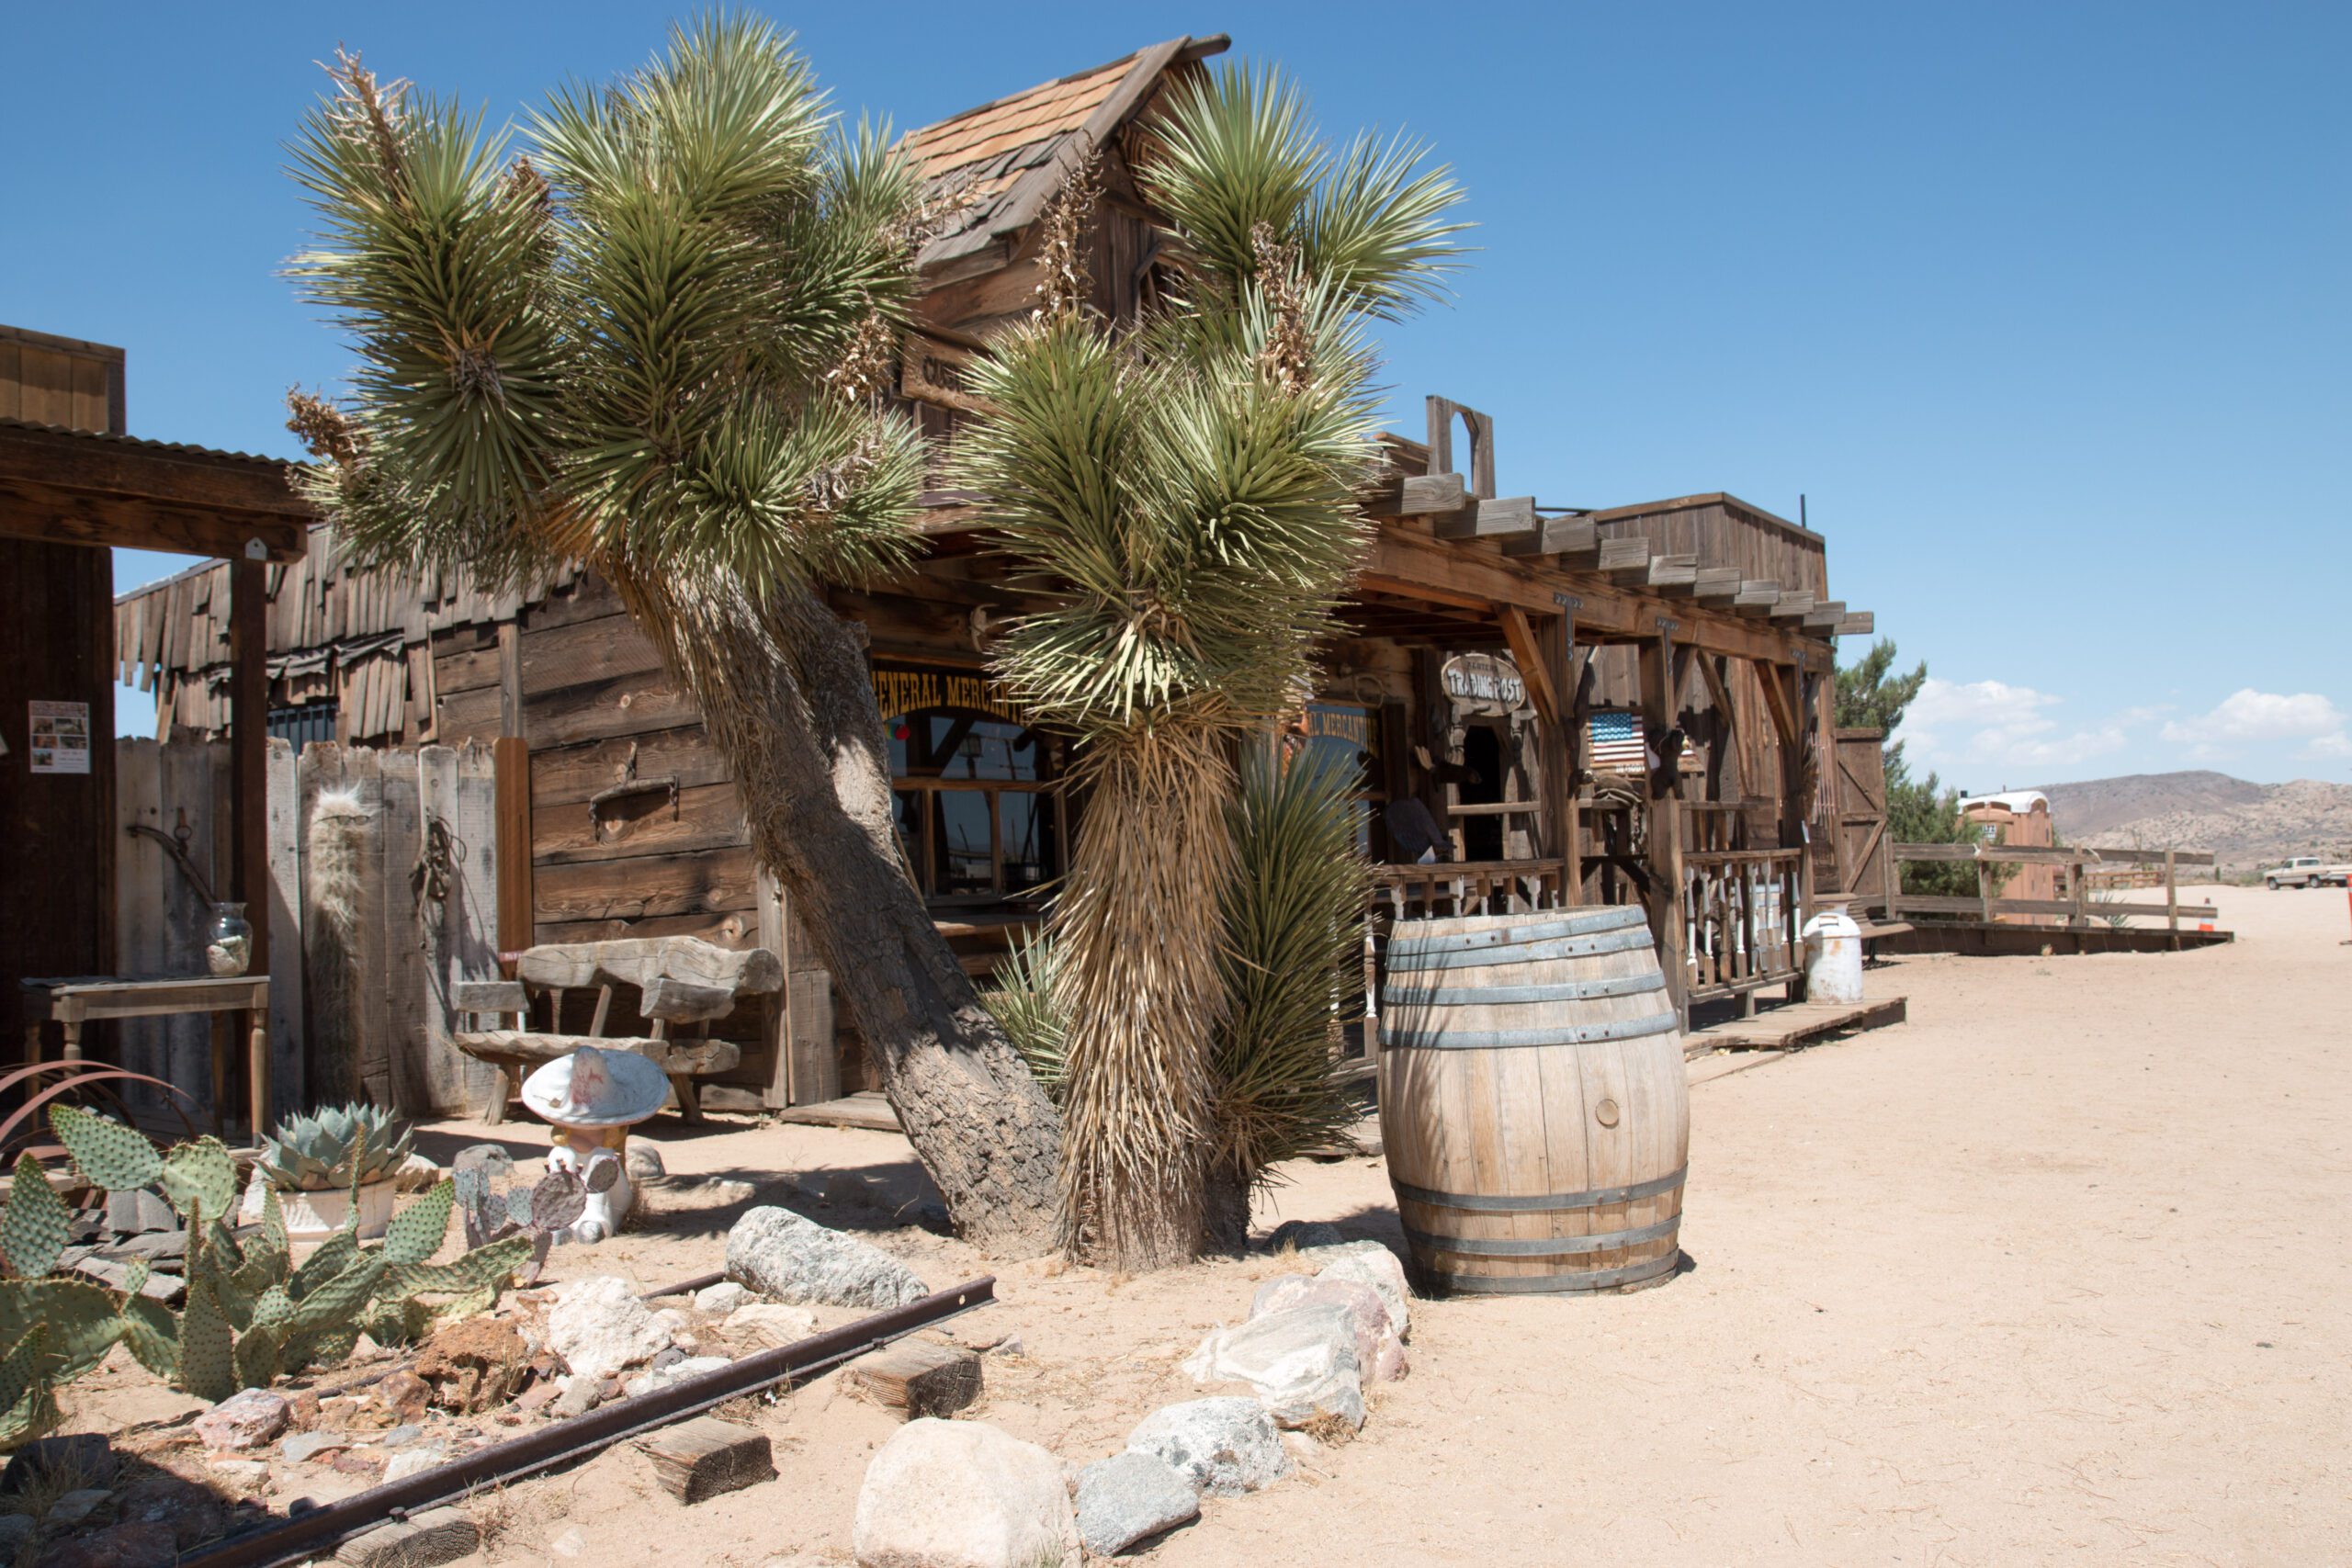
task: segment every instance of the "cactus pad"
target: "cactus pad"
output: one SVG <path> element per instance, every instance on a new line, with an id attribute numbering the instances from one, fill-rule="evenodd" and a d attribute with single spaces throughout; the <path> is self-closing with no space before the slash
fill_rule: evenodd
<path id="1" fill-rule="evenodd" d="M 147 1137 L 133 1129 L 77 1107 L 60 1103 L 50 1106 L 50 1122 L 84 1177 L 95 1185 L 110 1192 L 141 1189 L 156 1181 L 163 1172 L 163 1161 Z"/>
<path id="2" fill-rule="evenodd" d="M 560 1169 L 548 1172 L 531 1190 L 530 1223 L 536 1228 L 550 1231 L 561 1229 L 574 1224 L 584 1211 L 587 1190 L 580 1177 L 572 1171 Z"/>
<path id="3" fill-rule="evenodd" d="M 204 1219 L 224 1219 L 231 1212 L 238 1197 L 234 1160 L 223 1145 L 209 1136 L 175 1146 L 163 1159 L 159 1184 L 165 1199 L 183 1213 Z"/>
<path id="4" fill-rule="evenodd" d="M 9 1268 L 20 1278 L 35 1278 L 50 1274 L 68 1240 L 71 1214 L 51 1186 L 39 1162 L 28 1153 L 19 1157 L 6 1208 L 0 1210 L 0 1254 L 5 1254 Z M 16 1402 L 13 1398 L 0 1401 L 0 1410 Z"/>
<path id="5" fill-rule="evenodd" d="M 183 1389 L 196 1397 L 216 1404 L 237 1392 L 237 1375 L 231 1328 L 215 1300 L 209 1280 L 192 1277 L 187 1288 L 187 1305 L 181 1318 L 179 1369 Z"/>
<path id="6" fill-rule="evenodd" d="M 176 1380 L 179 1371 L 180 1319 L 160 1302 L 133 1293 L 122 1303 L 119 1333 L 125 1345 L 144 1368 L 160 1377 Z"/>
<path id="7" fill-rule="evenodd" d="M 453 1182 L 444 1179 L 390 1220 L 381 1251 L 388 1263 L 423 1263 L 439 1250 L 447 1236 L 454 1193 Z"/>

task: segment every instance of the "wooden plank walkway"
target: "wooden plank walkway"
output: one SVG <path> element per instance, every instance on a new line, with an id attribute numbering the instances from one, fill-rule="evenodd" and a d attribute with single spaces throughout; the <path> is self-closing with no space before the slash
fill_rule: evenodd
<path id="1" fill-rule="evenodd" d="M 897 1133 L 901 1130 L 894 1111 L 878 1091 L 861 1091 L 841 1099 L 787 1108 L 774 1113 L 776 1121 L 784 1122 L 841 1127 Z"/>
<path id="2" fill-rule="evenodd" d="M 1906 998 L 1896 997 L 1850 1004 L 1818 1002 L 1792 1003 L 1760 1011 L 1753 1018 L 1735 1019 L 1690 1032 L 1683 1039 L 1686 1060 L 1722 1051 L 1745 1050 L 1786 1050 L 1829 1034 L 1873 1030 L 1903 1021 L 1907 1015 Z"/>

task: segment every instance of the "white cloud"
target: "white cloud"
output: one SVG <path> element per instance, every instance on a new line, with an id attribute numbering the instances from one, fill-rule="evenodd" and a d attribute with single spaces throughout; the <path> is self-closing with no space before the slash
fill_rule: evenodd
<path id="1" fill-rule="evenodd" d="M 1955 682 L 1930 676 L 1910 705 L 1898 732 L 1914 756 L 1934 767 L 2036 768 L 2070 763 L 2119 750 L 2127 744 L 2129 725 L 2144 720 L 2144 712 L 2136 711 L 2092 727 L 2065 729 L 2052 713 L 2064 700 L 2052 694 L 1996 680 Z"/>
<path id="2" fill-rule="evenodd" d="M 2313 692 L 2288 694 L 2261 692 L 2248 686 L 2231 694 L 2206 714 L 2165 723 L 2159 734 L 2165 742 L 2188 747 L 2190 755 L 2203 760 L 2221 756 L 2236 747 L 2255 743 L 2303 739 L 2307 755 L 2322 757 L 2352 756 L 2351 719 L 2326 696 Z"/>

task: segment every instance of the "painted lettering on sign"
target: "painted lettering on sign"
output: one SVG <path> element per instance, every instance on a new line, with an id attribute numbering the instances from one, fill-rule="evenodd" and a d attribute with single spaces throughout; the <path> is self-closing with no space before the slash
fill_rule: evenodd
<path id="1" fill-rule="evenodd" d="M 1508 656 L 1487 653 L 1459 654 L 1446 660 L 1440 672 L 1442 688 L 1459 711 L 1505 716 L 1525 705 L 1527 699 L 1524 679 Z"/>
<path id="2" fill-rule="evenodd" d="M 982 671 L 876 665 L 871 673 L 877 707 L 885 718 L 926 709 L 950 708 L 980 713 L 1025 726 L 1027 718 L 997 684 Z"/>

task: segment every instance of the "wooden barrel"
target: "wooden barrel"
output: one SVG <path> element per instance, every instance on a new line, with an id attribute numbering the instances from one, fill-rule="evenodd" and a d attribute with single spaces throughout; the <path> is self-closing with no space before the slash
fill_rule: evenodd
<path id="1" fill-rule="evenodd" d="M 1388 947 L 1381 1020 L 1380 1107 L 1386 1161 L 1415 1269 L 1427 1288 L 1461 1292 L 1584 1292 L 1634 1289 L 1668 1279 L 1679 1262 L 1679 1231 L 1688 1143 L 1688 1096 L 1679 1026 L 1640 908 L 1601 908 L 1397 921 Z"/>

